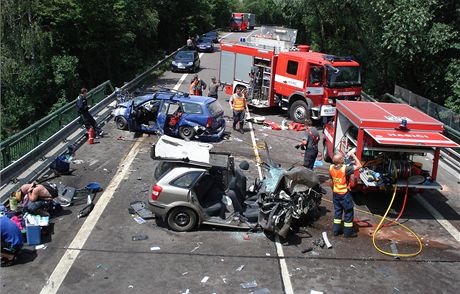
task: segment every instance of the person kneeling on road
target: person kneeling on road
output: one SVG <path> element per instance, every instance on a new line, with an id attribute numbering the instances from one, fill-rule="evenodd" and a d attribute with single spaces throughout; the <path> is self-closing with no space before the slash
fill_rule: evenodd
<path id="1" fill-rule="evenodd" d="M 244 128 L 243 130 L 244 124 L 245 115 L 246 103 L 246 91 L 248 90 L 242 90 L 241 87 L 237 87 L 234 94 L 230 97 L 229 102 L 230 107 L 233 111 L 233 129 L 236 130 L 236 126 L 239 122 L 240 127 L 239 132 L 243 134 L 244 132 Z"/>
<path id="2" fill-rule="evenodd" d="M 49 215 L 49 211 L 55 208 L 60 205 L 53 201 L 54 198 L 58 197 L 58 192 L 57 188 L 55 184 L 49 183 L 38 184 L 34 182 L 30 184 L 25 184 L 21 187 L 17 193 L 21 193 L 21 198 L 23 202 L 25 212 L 36 215 Z"/>
<path id="3" fill-rule="evenodd" d="M 5 215 L 1 215 L 0 218 L 1 245 L 1 266 L 7 266 L 12 265 L 19 254 L 21 249 L 23 246 L 22 235 L 20 230 L 16 224 Z"/>
<path id="4" fill-rule="evenodd" d="M 335 213 L 333 223 L 333 233 L 335 237 L 342 233 L 342 215 L 344 214 L 343 232 L 345 237 L 356 237 L 357 235 L 353 228 L 354 207 L 353 200 L 351 193 L 349 190 L 349 178 L 354 172 L 362 167 L 360 162 L 354 153 L 354 151 L 350 151 L 347 155 L 353 157 L 354 161 L 353 165 L 348 166 L 344 164 L 344 158 L 343 154 L 339 153 L 334 154 L 332 161 L 334 162 L 330 166 L 329 170 L 331 181 L 331 187 L 333 191 L 333 202 Z"/>

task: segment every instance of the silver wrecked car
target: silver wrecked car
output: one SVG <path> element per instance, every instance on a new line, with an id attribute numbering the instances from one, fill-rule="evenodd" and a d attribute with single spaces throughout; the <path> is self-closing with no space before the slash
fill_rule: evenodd
<path id="1" fill-rule="evenodd" d="M 289 171 L 284 170 L 277 166 L 264 164 L 268 171 L 268 177 L 262 181 L 255 180 L 253 185 L 248 189 L 248 180 L 243 171 L 249 168 L 248 162 L 242 161 L 237 169 L 234 165 L 234 159 L 231 154 L 223 152 L 212 152 L 212 144 L 181 140 L 163 135 L 151 149 L 151 157 L 158 163 L 154 171 L 154 177 L 148 198 L 149 203 L 155 215 L 167 223 L 170 228 L 176 231 L 190 231 L 200 224 L 205 224 L 241 228 L 253 228 L 259 226 L 268 231 L 284 237 L 295 222 L 308 215 L 316 217 L 323 192 L 319 184 L 318 177 L 310 170 L 303 167 L 296 167 Z"/>

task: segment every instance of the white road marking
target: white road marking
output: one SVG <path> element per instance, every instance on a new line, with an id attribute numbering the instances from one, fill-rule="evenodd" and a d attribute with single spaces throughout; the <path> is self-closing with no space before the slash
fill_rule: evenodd
<path id="1" fill-rule="evenodd" d="M 460 242 L 460 232 L 448 221 L 431 205 L 419 194 L 418 193 L 415 195 L 415 199 L 436 219 L 438 223 L 444 227 L 454 238 L 457 242 Z"/>
<path id="2" fill-rule="evenodd" d="M 105 209 L 112 198 L 116 190 L 129 170 L 131 165 L 139 151 L 139 147 L 146 137 L 141 138 L 143 139 L 137 141 L 126 157 L 121 161 L 115 176 L 97 202 L 93 210 L 87 218 L 64 254 L 52 273 L 41 292 L 41 294 L 56 293 L 60 287 L 62 283 L 74 262 L 77 258 L 80 252 Z"/>
<path id="3" fill-rule="evenodd" d="M 176 84 L 172 89 L 177 91 L 180 87 L 188 75 L 188 73 L 184 73 Z M 204 53 L 200 53 L 199 56 L 201 60 L 201 56 L 202 57 Z M 189 89 L 185 90 L 188 91 L 188 90 Z"/>
<path id="4" fill-rule="evenodd" d="M 286 261 L 284 257 L 284 252 L 278 236 L 276 236 L 275 241 L 276 251 L 278 256 L 281 257 L 279 260 L 281 274 L 283 282 L 284 288 L 284 293 L 289 294 L 293 294 L 292 284 L 290 278 L 288 269 Z M 250 121 L 251 116 L 248 108 L 246 105 L 246 117 L 249 121 L 248 123 L 251 131 L 250 131 L 252 142 L 257 164 L 260 179 L 263 179 L 263 176 L 261 168 L 261 162 L 255 138 L 254 130 Z"/>
<path id="5" fill-rule="evenodd" d="M 277 250 L 277 255 L 282 258 L 279 259 L 279 260 L 281 272 L 284 288 L 284 293 L 289 294 L 294 294 L 293 290 L 292 285 L 290 278 L 289 273 L 287 266 L 286 261 L 284 257 L 284 252 L 278 236 L 276 236 L 275 241 L 276 248 Z"/>
<path id="6" fill-rule="evenodd" d="M 234 33 L 229 33 L 227 34 L 220 38 L 223 39 L 233 34 Z"/>

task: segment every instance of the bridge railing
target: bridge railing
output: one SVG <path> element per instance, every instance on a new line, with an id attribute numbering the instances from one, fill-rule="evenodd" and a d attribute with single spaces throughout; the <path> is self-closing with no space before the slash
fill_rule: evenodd
<path id="1" fill-rule="evenodd" d="M 75 104 L 77 99 L 63 106 L 54 112 L 41 119 L 13 136 L 0 143 L 0 169 L 3 169 L 23 156 L 38 146 L 78 117 Z M 107 81 L 88 92 L 88 103 L 91 105 L 95 105 L 104 99 L 109 91 L 114 91 L 110 81 Z"/>

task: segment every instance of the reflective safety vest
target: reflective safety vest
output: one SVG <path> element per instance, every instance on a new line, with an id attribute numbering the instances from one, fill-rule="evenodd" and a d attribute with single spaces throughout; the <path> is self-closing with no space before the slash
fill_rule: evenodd
<path id="1" fill-rule="evenodd" d="M 236 111 L 243 111 L 245 108 L 245 99 L 244 97 L 240 97 L 236 94 L 234 94 L 233 97 L 233 109 Z"/>
<path id="2" fill-rule="evenodd" d="M 339 194 L 346 194 L 348 191 L 348 186 L 346 176 L 346 167 L 344 164 L 338 171 L 335 167 L 334 169 L 334 164 L 330 165 L 329 172 L 332 179 L 333 185 L 333 192 Z"/>

